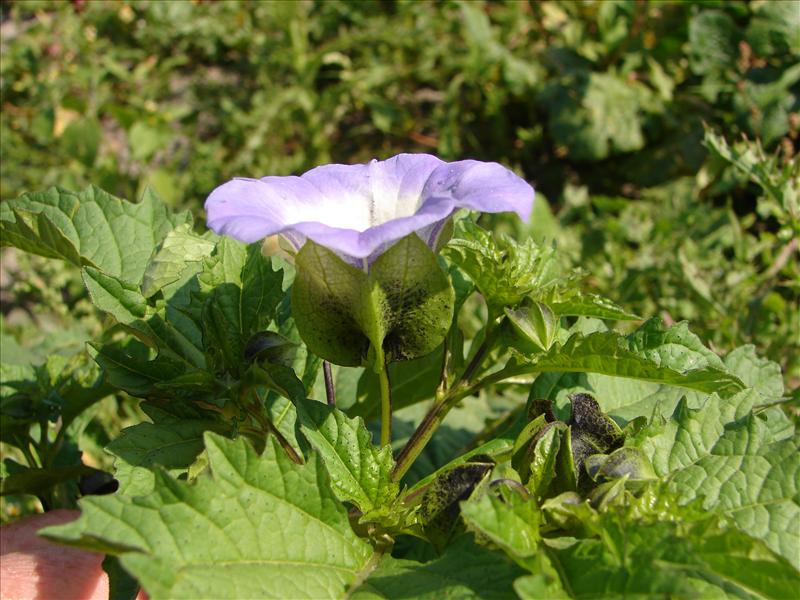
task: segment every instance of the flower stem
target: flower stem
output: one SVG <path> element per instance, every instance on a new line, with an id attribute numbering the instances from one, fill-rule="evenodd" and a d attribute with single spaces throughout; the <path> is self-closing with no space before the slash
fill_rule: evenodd
<path id="1" fill-rule="evenodd" d="M 385 354 L 381 344 L 377 344 L 373 343 L 371 347 L 372 363 L 373 369 L 378 377 L 380 394 L 381 408 L 381 423 L 380 448 L 391 443 L 391 434 L 392 408 L 391 389 L 388 374 L 388 366 Z"/>
<path id="2" fill-rule="evenodd" d="M 392 406 L 390 382 L 389 382 L 387 365 L 383 364 L 382 368 L 377 373 L 379 380 L 381 400 L 381 431 L 380 448 L 391 443 Z"/>

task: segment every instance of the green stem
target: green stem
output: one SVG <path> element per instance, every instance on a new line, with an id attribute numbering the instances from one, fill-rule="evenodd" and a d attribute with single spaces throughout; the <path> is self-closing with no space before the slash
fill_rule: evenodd
<path id="1" fill-rule="evenodd" d="M 377 373 L 379 379 L 381 402 L 381 429 L 380 446 L 382 447 L 391 443 L 392 408 L 391 391 L 390 382 L 389 382 L 387 365 L 384 363 Z"/>
<path id="2" fill-rule="evenodd" d="M 29 438 L 28 440 L 24 440 L 22 443 L 18 444 L 18 446 L 27 461 L 30 468 L 42 468 L 41 460 L 36 459 L 32 451 L 33 441 Z"/>
<path id="3" fill-rule="evenodd" d="M 462 384 L 450 390 L 446 396 L 439 401 L 435 402 L 397 457 L 395 467 L 392 473 L 392 481 L 400 481 L 430 440 L 449 411 L 453 408 L 465 397 L 478 390 L 478 386 L 469 386 Z"/>
<path id="4" fill-rule="evenodd" d="M 48 447 L 43 459 L 43 463 L 50 466 L 53 462 L 62 444 L 66 430 L 63 425 L 60 425 L 54 440 Z"/>
<path id="5" fill-rule="evenodd" d="M 500 329 L 497 320 L 501 312 L 493 309 L 490 306 L 488 314 L 487 323 L 484 329 L 484 338 L 459 379 L 459 383 L 468 383 L 473 377 L 483 361 L 483 360 L 493 344 Z"/>
<path id="6" fill-rule="evenodd" d="M 448 382 L 448 377 L 450 370 L 450 350 L 448 340 L 446 337 L 443 346 L 443 355 L 438 385 L 435 393 L 435 397 L 438 402 L 446 393 Z"/>
<path id="7" fill-rule="evenodd" d="M 447 397 L 443 401 L 435 403 L 425 416 L 409 440 L 398 455 L 396 459 L 396 463 L 392 473 L 392 480 L 396 482 L 400 481 L 424 448 L 430 440 L 434 433 L 449 410 L 447 403 Z"/>
<path id="8" fill-rule="evenodd" d="M 488 336 L 479 347 L 472 359 L 466 368 L 460 379 L 460 382 L 466 382 L 471 380 L 484 358 L 488 350 L 488 343 L 489 339 Z"/>
<path id="9" fill-rule="evenodd" d="M 478 348 L 456 384 L 445 393 L 440 396 L 438 392 L 433 405 L 397 457 L 395 467 L 392 474 L 393 481 L 400 481 L 430 440 L 449 411 L 453 408 L 464 398 L 474 393 L 490 381 L 494 381 L 497 373 L 474 384 L 470 384 L 471 379 L 477 371 L 486 355 L 493 344 L 498 330 L 496 319 L 490 311 L 483 341 Z"/>
<path id="10" fill-rule="evenodd" d="M 49 422 L 46 417 L 39 422 L 40 431 L 38 451 L 43 467 L 49 466 L 47 461 L 49 442 Z"/>

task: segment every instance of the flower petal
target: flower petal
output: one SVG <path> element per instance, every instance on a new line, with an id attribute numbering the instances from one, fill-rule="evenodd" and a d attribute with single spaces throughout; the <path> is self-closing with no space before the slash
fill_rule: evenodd
<path id="1" fill-rule="evenodd" d="M 324 201 L 317 214 L 309 214 L 307 218 L 300 219 L 294 222 L 314 222 L 323 223 L 336 228 L 364 231 L 370 227 L 370 209 L 371 193 L 369 183 L 368 165 L 360 164 L 353 165 L 331 164 L 316 167 L 300 176 L 303 181 L 309 184 Z"/>
<path id="2" fill-rule="evenodd" d="M 311 218 L 319 208 L 325 204 L 325 198 L 311 185 L 298 177 L 267 177 L 260 179 L 236 178 L 216 188 L 209 196 L 205 203 L 208 227 L 217 233 L 231 236 L 244 242 L 251 243 L 278 232 L 290 224 Z"/>
<path id="3" fill-rule="evenodd" d="M 370 262 L 394 242 L 415 231 L 432 229 L 455 209 L 451 198 L 432 198 L 421 207 L 421 192 L 431 173 L 445 163 L 434 156 L 404 154 L 385 161 L 373 161 L 367 165 L 328 165 L 317 167 L 299 177 L 265 177 L 260 180 L 237 178 L 215 189 L 206 202 L 208 226 L 217 233 L 228 235 L 249 243 L 277 233 L 284 234 L 298 250 L 308 237 L 337 252 L 351 263 L 362 266 L 365 259 Z"/>
<path id="4" fill-rule="evenodd" d="M 353 264 L 364 268 L 396 241 L 412 233 L 417 233 L 429 246 L 433 246 L 445 220 L 459 207 L 489 212 L 513 211 L 526 221 L 530 216 L 534 194 L 530 185 L 500 164 L 468 160 L 448 164 L 430 154 L 402 154 L 383 161 L 373 161 L 365 165 L 326 165 L 315 168 L 299 177 L 265 177 L 261 179 L 237 178 L 215 189 L 206 202 L 209 228 L 249 243 L 281 232 L 298 250 L 308 238 L 329 248 Z"/>
<path id="5" fill-rule="evenodd" d="M 484 212 L 499 212 L 512 211 L 517 213 L 524 222 L 528 220 L 532 211 L 534 196 L 534 190 L 528 183 L 508 169 L 497 163 L 465 160 L 442 165 L 430 177 L 422 193 L 423 198 L 434 197 L 451 197 L 455 202 L 456 206 Z"/>
<path id="6" fill-rule="evenodd" d="M 379 225 L 394 219 L 414 215 L 423 203 L 422 191 L 431 174 L 445 163 L 436 157 L 428 154 L 401 154 L 384 161 L 372 161 L 369 165 L 369 178 L 371 187 L 372 207 L 372 226 Z"/>
<path id="7" fill-rule="evenodd" d="M 296 224 L 288 228 L 336 252 L 350 263 L 360 267 L 369 264 L 391 245 L 409 234 L 422 231 L 449 217 L 456 208 L 452 198 L 430 198 L 414 215 L 397 218 L 370 228 L 362 232 L 341 228 L 334 228 L 322 223 L 307 222 Z"/>
<path id="8" fill-rule="evenodd" d="M 361 232 L 396 218 L 412 216 L 420 206 L 422 189 L 432 172 L 445 163 L 432 155 L 422 154 L 401 154 L 384 161 L 373 160 L 366 165 L 326 165 L 314 168 L 300 177 L 309 182 L 328 200 L 326 210 L 309 220 L 344 229 L 353 229 Z"/>

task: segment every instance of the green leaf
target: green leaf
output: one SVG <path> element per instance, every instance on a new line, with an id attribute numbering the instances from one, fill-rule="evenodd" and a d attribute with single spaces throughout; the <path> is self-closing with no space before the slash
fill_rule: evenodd
<path id="1" fill-rule="evenodd" d="M 436 600 L 493 599 L 499 600 L 513 597 L 512 583 L 520 571 L 500 555 L 475 545 L 469 538 L 463 537 L 447 549 L 441 558 L 427 563 L 389 558 L 384 558 L 380 565 L 350 597 L 353 600 L 370 600 L 408 598 Z"/>
<path id="2" fill-rule="evenodd" d="M 216 244 L 208 235 L 200 236 L 193 234 L 190 223 L 177 226 L 173 231 L 169 232 L 159 245 L 147 266 L 142 280 L 141 291 L 144 297 L 149 298 L 166 286 L 182 279 L 187 269 L 199 269 L 203 260 L 211 254 Z"/>
<path id="3" fill-rule="evenodd" d="M 145 283 L 154 295 L 156 284 L 161 285 L 164 298 L 151 305 L 137 286 L 90 267 L 83 268 L 83 278 L 94 304 L 112 315 L 148 345 L 158 351 L 158 361 L 169 363 L 169 377 L 163 377 L 149 364 L 150 360 L 126 363 L 120 355 L 116 365 L 109 366 L 116 371 L 119 385 L 134 394 L 146 393 L 154 383 L 165 384 L 179 375 L 194 376 L 197 383 L 214 385 L 206 377 L 200 376 L 205 368 L 207 353 L 221 361 L 217 370 L 226 368 L 238 376 L 247 365 L 244 353 L 245 347 L 252 334 L 264 330 L 274 317 L 275 309 L 282 297 L 282 274 L 272 270 L 269 260 L 261 256 L 258 245 L 254 245 L 246 252 L 229 252 L 235 245 L 219 242 L 214 262 L 209 260 L 208 271 L 195 276 L 201 268 L 202 253 L 210 248 L 208 241 L 191 235 L 187 229 L 181 228 L 171 234 L 149 264 Z M 183 262 L 176 256 L 187 244 L 192 247 L 187 260 Z M 119 352 L 109 347 L 103 356 L 109 364 Z M 204 298 L 203 286 L 213 281 L 208 298 Z M 132 375 L 140 375 L 132 379 L 123 373 L 127 370 Z M 217 281 L 215 274 L 230 279 Z M 151 372 L 155 377 L 152 383 L 147 383 Z M 205 331 L 201 331 L 201 318 Z"/>
<path id="4" fill-rule="evenodd" d="M 541 511 L 534 500 L 522 498 L 517 492 L 510 492 L 500 498 L 488 494 L 477 500 L 471 499 L 461 505 L 463 517 L 468 527 L 478 533 L 478 538 L 500 548 L 517 563 L 537 575 L 516 580 L 513 586 L 521 598 L 568 598 L 561 585 L 558 574 L 551 564 L 541 543 L 540 527 L 541 523 Z"/>
<path id="5" fill-rule="evenodd" d="M 518 596 L 522 600 L 539 600 L 543 598 L 550 600 L 559 600 L 572 598 L 564 589 L 554 568 L 551 565 L 546 573 L 539 573 L 517 579 L 514 583 L 514 589 Z M 550 564 L 543 553 L 539 559 L 542 562 L 546 561 Z M 545 569 L 539 569 L 541 572 Z"/>
<path id="6" fill-rule="evenodd" d="M 274 391 L 266 395 L 265 403 L 266 415 L 272 424 L 300 457 L 303 453 L 303 449 L 307 448 L 307 445 L 303 439 L 300 431 L 296 406 L 299 402 L 304 401 L 302 397 L 291 400 Z"/>
<path id="7" fill-rule="evenodd" d="M 145 495 L 151 492 L 155 484 L 157 465 L 169 470 L 174 477 L 184 473 L 202 451 L 204 447 L 203 436 L 206 431 L 220 431 L 225 425 L 217 421 L 199 418 L 191 419 L 173 417 L 153 407 L 146 407 L 146 411 L 154 423 L 141 423 L 125 429 L 106 447 L 107 451 L 118 458 L 115 464 L 116 471 L 115 476 L 120 483 L 119 493 L 131 496 Z"/>
<path id="8" fill-rule="evenodd" d="M 774 201 L 777 206 L 777 210 L 770 208 L 770 212 L 776 213 L 777 217 L 783 220 L 788 217 L 793 220 L 796 228 L 800 217 L 800 184 L 797 179 L 796 173 L 791 164 L 782 165 L 777 156 L 767 156 L 760 141 L 743 140 L 731 145 L 724 138 L 707 128 L 703 142 L 713 155 L 731 166 L 761 188 L 766 196 Z M 800 78 L 800 67 L 795 69 L 795 76 Z"/>
<path id="9" fill-rule="evenodd" d="M 566 413 L 569 402 L 568 397 L 575 393 L 592 393 L 600 404 L 603 411 L 624 423 L 640 416 L 652 417 L 653 413 L 670 415 L 682 395 L 703 397 L 703 394 L 691 392 L 685 389 L 638 380 L 592 373 L 546 372 L 538 375 L 530 390 L 530 399 L 546 399 L 554 401 L 556 413 Z"/>
<path id="10" fill-rule="evenodd" d="M 428 354 L 441 344 L 451 324 L 455 298 L 450 279 L 440 266 L 434 254 L 415 233 L 399 241 L 372 264 L 368 274 L 346 263 L 331 251 L 310 241 L 305 244 L 296 257 L 297 273 L 292 292 L 293 314 L 300 334 L 312 352 L 334 363 L 345 366 L 358 366 L 366 363 L 369 346 L 382 348 L 390 360 L 408 360 Z"/>
<path id="11" fill-rule="evenodd" d="M 523 567 L 527 566 L 528 560 L 539 551 L 540 535 L 539 531 L 540 521 L 540 510 L 535 501 L 520 496 L 517 492 L 510 490 L 501 498 L 489 493 L 476 500 L 472 499 L 461 503 L 461 513 L 469 529 L 484 536 L 501 548 Z"/>
<path id="12" fill-rule="evenodd" d="M 800 574 L 784 561 L 778 560 L 744 532 L 729 529 L 718 532 L 703 532 L 702 536 L 697 534 L 693 535 L 699 557 L 705 562 L 709 571 L 752 593 L 779 600 L 790 597 L 795 594 L 800 584 Z"/>
<path id="13" fill-rule="evenodd" d="M 36 370 L 30 365 L 11 365 L 0 362 L 0 440 L 7 443 L 18 445 L 13 439 L 27 440 L 30 425 L 39 419 L 39 406 L 41 402 L 36 381 Z"/>
<path id="14" fill-rule="evenodd" d="M 546 307 L 547 312 L 546 321 L 557 324 L 559 316 L 582 316 L 620 320 L 635 320 L 639 318 L 607 299 L 595 294 L 581 292 L 579 285 L 582 275 L 579 271 L 565 272 L 558 265 L 554 248 L 537 244 L 531 238 L 519 243 L 505 236 L 493 236 L 490 232 L 483 230 L 470 221 L 466 220 L 459 223 L 461 238 L 452 239 L 448 247 L 448 255 L 474 282 L 488 303 L 498 309 L 517 306 L 528 296 L 534 303 L 509 314 L 516 326 L 527 319 L 519 312 L 528 313 L 538 303 Z M 548 325 L 551 330 L 556 325 Z"/>
<path id="15" fill-rule="evenodd" d="M 309 401 L 298 404 L 302 432 L 323 461 L 331 480 L 331 488 L 339 500 L 355 503 L 363 514 L 392 502 L 398 494 L 399 485 L 390 478 L 394 464 L 390 445 L 379 449 L 372 444 L 372 437 L 360 418 L 348 418 L 342 411 L 319 402 Z"/>
<path id="16" fill-rule="evenodd" d="M 118 557 L 111 555 L 107 555 L 103 561 L 102 566 L 109 579 L 109 587 L 108 600 L 136 600 L 139 590 L 139 585 L 137 581 L 120 566 Z"/>
<path id="17" fill-rule="evenodd" d="M 716 392 L 722 396 L 728 397 L 743 389 L 744 385 L 738 378 L 727 371 L 720 358 L 703 346 L 699 339 L 689 331 L 685 322 L 666 329 L 660 319 L 651 319 L 631 334 L 623 336 L 613 332 L 597 332 L 585 336 L 580 333 L 573 334 L 563 345 L 555 344 L 547 354 L 527 357 L 514 353 L 524 364 L 511 368 L 518 373 L 539 373 L 551 371 L 568 372 L 590 372 L 661 383 L 709 392 Z"/>
<path id="18" fill-rule="evenodd" d="M 154 307 L 149 304 L 139 290 L 138 285 L 132 284 L 92 267 L 84 267 L 83 272 L 83 280 L 88 290 L 93 303 L 102 310 L 109 313 L 120 323 L 125 326 L 144 342 L 157 350 L 167 358 L 184 364 L 185 368 L 205 368 L 205 358 L 197 326 L 192 321 L 178 320 L 175 324 L 169 320 L 163 306 Z"/>
<path id="19" fill-rule="evenodd" d="M 784 560 L 767 550 L 762 543 L 734 529 L 725 529 L 713 518 L 685 515 L 674 509 L 661 520 L 651 513 L 636 517 L 631 510 L 614 508 L 606 514 L 583 510 L 584 523 L 595 535 L 550 550 L 549 556 L 561 575 L 564 587 L 576 598 L 592 598 L 600 596 L 672 595 L 694 597 L 727 597 L 726 592 L 739 596 L 749 594 L 776 599 L 790 597 L 798 582 L 797 572 Z"/>
<path id="20" fill-rule="evenodd" d="M 739 39 L 739 30 L 732 18 L 724 12 L 719 10 L 705 10 L 693 17 L 689 24 L 690 64 L 693 71 L 698 74 L 715 73 L 734 68 L 738 55 L 737 46 Z"/>
<path id="21" fill-rule="evenodd" d="M 642 114 L 651 102 L 652 92 L 644 85 L 613 72 L 591 72 L 584 70 L 574 70 L 567 75 L 547 85 L 540 96 L 549 113 L 548 128 L 555 142 L 570 159 L 578 161 L 596 161 L 618 154 L 642 149 L 645 144 Z"/>
<path id="22" fill-rule="evenodd" d="M 606 298 L 594 294 L 582 293 L 574 288 L 568 288 L 568 294 L 560 290 L 556 293 L 545 297 L 549 307 L 557 316 L 581 316 L 612 320 L 638 320 L 640 317 L 624 309 Z"/>
<path id="23" fill-rule="evenodd" d="M 138 284 L 128 282 L 92 267 L 87 267 L 82 270 L 83 279 L 93 303 L 101 310 L 110 314 L 119 322 L 126 325 L 130 325 L 148 316 L 149 306 L 141 292 Z"/>
<path id="24" fill-rule="evenodd" d="M 526 485 L 536 499 L 540 500 L 546 497 L 547 492 L 556 477 L 559 466 L 558 460 L 563 438 L 563 425 L 551 427 L 542 433 L 541 437 L 537 440 L 533 450 L 529 455 L 529 468 L 530 474 Z"/>
<path id="25" fill-rule="evenodd" d="M 700 410 L 688 409 L 685 401 L 681 402 L 671 420 L 653 423 L 628 443 L 639 448 L 649 457 L 657 475 L 668 478 L 681 503 L 703 498 L 703 508 L 725 515 L 747 535 L 764 540 L 768 547 L 780 554 L 800 570 L 800 441 L 790 428 L 789 437 L 777 438 L 769 427 L 770 418 L 787 419 L 778 408 L 734 420 L 736 408 L 712 395 Z M 728 402 L 749 399 L 743 394 Z"/>
<path id="26" fill-rule="evenodd" d="M 274 318 L 276 309 L 283 296 L 282 286 L 283 272 L 273 270 L 271 261 L 262 255 L 258 243 L 247 247 L 247 254 L 237 278 L 235 268 L 229 276 L 233 281 L 220 282 L 210 293 L 203 306 L 202 315 L 205 348 L 215 359 L 218 371 L 224 368 L 236 376 L 240 376 L 247 364 L 245 350 L 252 335 L 265 329 Z"/>
<path id="27" fill-rule="evenodd" d="M 242 376 L 241 383 L 246 386 L 254 385 L 266 387 L 297 403 L 305 399 L 305 388 L 292 369 L 283 365 L 268 363 L 252 364 Z"/>
<path id="28" fill-rule="evenodd" d="M 538 245 L 530 239 L 521 244 L 505 236 L 494 237 L 491 233 L 482 229 L 467 219 L 459 222 L 462 237 L 451 240 L 447 247 L 447 256 L 463 270 L 473 281 L 488 303 L 500 310 L 505 306 L 516 306 L 525 296 L 554 282 L 558 274 L 558 269 L 553 248 Z"/>
<path id="29" fill-rule="evenodd" d="M 747 39 L 757 56 L 767 55 L 788 56 L 790 52 L 796 55 L 800 52 L 800 15 L 797 9 L 796 2 L 768 2 L 753 7 L 754 15 L 747 27 Z"/>
<path id="30" fill-rule="evenodd" d="M 88 549 L 121 555 L 121 565 L 137 579 L 151 598 L 244 597 L 281 598 L 316 597 L 340 597 L 373 556 L 371 547 L 352 533 L 344 507 L 335 499 L 319 459 L 314 457 L 304 466 L 293 465 L 273 441 L 260 458 L 244 440 L 230 441 L 208 432 L 204 438 L 212 475 L 200 475 L 193 486 L 181 483 L 160 472 L 154 490 L 149 496 L 132 498 L 122 496 L 87 498 L 81 502 L 83 513 L 78 521 L 42 532 L 49 538 Z"/>
<path id="31" fill-rule="evenodd" d="M 0 244 L 15 246 L 27 252 L 64 260 L 80 267 L 89 266 L 131 283 L 140 283 L 152 251 L 170 231 L 181 224 L 191 224 L 191 215 L 186 212 L 172 214 L 152 192 L 147 189 L 138 205 L 118 199 L 95 187 L 90 187 L 78 194 L 59 188 L 51 188 L 44 192 L 24 194 L 16 199 L 0 204 Z"/>
<path id="32" fill-rule="evenodd" d="M 725 356 L 724 361 L 726 368 L 740 378 L 746 386 L 761 395 L 767 402 L 781 399 L 784 394 L 784 383 L 780 365 L 772 361 L 757 356 L 755 345 L 745 345 L 734 350 Z"/>
<path id="33" fill-rule="evenodd" d="M 226 236 L 222 236 L 218 239 L 212 254 L 203 260 L 203 269 L 198 278 L 202 292 L 207 294 L 220 285 L 226 283 L 232 283 L 240 287 L 242 282 L 242 270 L 248 256 L 248 245 Z"/>
<path id="34" fill-rule="evenodd" d="M 171 383 L 179 377 L 187 374 L 185 362 L 168 357 L 163 354 L 153 357 L 153 351 L 143 343 L 135 339 L 129 339 L 122 343 L 101 345 L 89 342 L 89 353 L 102 369 L 111 385 L 137 397 L 164 396 L 159 390 L 159 385 Z M 192 373 L 206 375 L 199 370 Z M 174 398 L 174 391 L 166 394 Z"/>
<path id="35" fill-rule="evenodd" d="M 26 438 L 29 425 L 47 420 L 54 421 L 60 417 L 62 427 L 66 428 L 85 410 L 111 393 L 113 389 L 105 382 L 101 370 L 84 352 L 69 358 L 59 355 L 50 355 L 44 364 L 36 367 L 29 366 L 0 364 L 0 438 L 4 442 L 12 442 L 11 434 L 14 430 Z"/>
<path id="36" fill-rule="evenodd" d="M 569 403 L 568 396 L 577 393 L 591 393 L 596 397 L 603 411 L 623 423 L 639 417 L 650 418 L 654 416 L 670 418 L 681 398 L 685 397 L 690 408 L 698 408 L 706 405 L 708 394 L 683 388 L 640 380 L 590 373 L 546 372 L 538 375 L 530 390 L 530 399 L 544 398 L 555 401 L 555 411 L 566 419 Z M 746 416 L 753 407 L 764 406 L 780 401 L 783 395 L 783 381 L 778 365 L 756 357 L 751 347 L 745 346 L 730 353 L 723 361 L 723 365 L 729 373 L 740 378 L 750 389 L 732 396 L 725 406 L 730 407 L 729 420 Z M 775 434 L 782 426 L 780 421 L 773 421 L 776 427 Z"/>

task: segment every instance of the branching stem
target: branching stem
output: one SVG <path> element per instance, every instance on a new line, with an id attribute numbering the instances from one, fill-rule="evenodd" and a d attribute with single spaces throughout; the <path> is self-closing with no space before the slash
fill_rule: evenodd
<path id="1" fill-rule="evenodd" d="M 502 380 L 502 371 L 494 374 L 474 384 L 470 383 L 494 342 L 498 328 L 496 313 L 490 312 L 485 331 L 484 340 L 478 348 L 456 384 L 443 394 L 438 394 L 432 406 L 397 457 L 395 467 L 392 474 L 392 479 L 397 482 L 402 478 L 428 443 L 448 412 L 457 405 L 464 398 L 476 392 L 487 383 L 496 381 L 499 374 Z"/>

